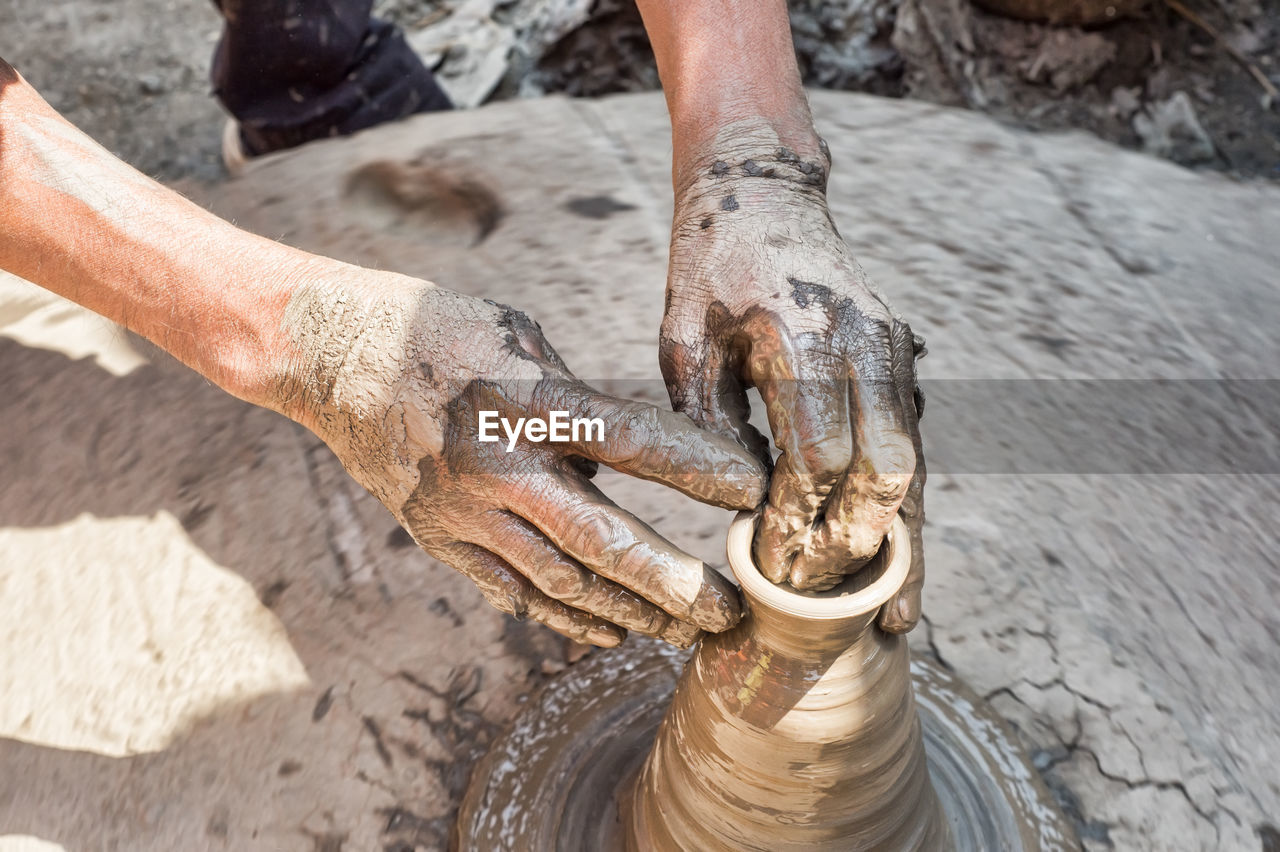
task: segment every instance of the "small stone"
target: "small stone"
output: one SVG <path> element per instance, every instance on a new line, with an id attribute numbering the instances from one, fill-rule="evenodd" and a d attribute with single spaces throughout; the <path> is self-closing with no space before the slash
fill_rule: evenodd
<path id="1" fill-rule="evenodd" d="M 559 674 L 567 668 L 567 663 L 560 661 L 554 661 L 550 659 L 543 659 L 540 666 L 541 673 L 545 676 L 553 676 Z"/>
<path id="2" fill-rule="evenodd" d="M 1148 104 L 1145 110 L 1133 116 L 1133 129 L 1142 140 L 1144 150 L 1153 155 L 1167 157 L 1184 164 L 1195 164 L 1210 161 L 1216 158 L 1217 152 L 1212 140 L 1199 121 L 1190 97 L 1183 91 L 1178 91 L 1166 100 Z"/>
<path id="3" fill-rule="evenodd" d="M 1128 119 L 1142 107 L 1139 98 L 1140 89 L 1133 87 L 1116 87 L 1111 94 L 1110 110 L 1112 114 L 1124 120 Z"/>
<path id="4" fill-rule="evenodd" d="M 138 83 L 140 91 L 144 94 L 152 96 L 162 94 L 167 90 L 164 80 L 159 75 L 151 74 L 143 74 L 138 77 Z"/>
<path id="5" fill-rule="evenodd" d="M 594 646 L 582 643 L 572 642 L 568 642 L 565 647 L 564 659 L 566 664 L 571 665 L 578 662 L 593 652 Z"/>

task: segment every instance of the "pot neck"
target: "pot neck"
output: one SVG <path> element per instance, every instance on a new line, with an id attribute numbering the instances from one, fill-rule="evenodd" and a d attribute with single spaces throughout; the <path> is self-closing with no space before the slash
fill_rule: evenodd
<path id="1" fill-rule="evenodd" d="M 828 656 L 842 652 L 870 633 L 880 607 L 897 593 L 905 581 L 911 558 L 909 536 L 900 519 L 895 518 L 879 552 L 870 562 L 829 591 L 813 593 L 797 590 L 788 585 L 771 583 L 761 574 L 751 557 L 751 545 L 758 515 L 744 512 L 739 515 L 730 528 L 727 545 L 729 562 L 748 605 L 748 615 L 743 625 L 759 642 L 794 657 Z"/>

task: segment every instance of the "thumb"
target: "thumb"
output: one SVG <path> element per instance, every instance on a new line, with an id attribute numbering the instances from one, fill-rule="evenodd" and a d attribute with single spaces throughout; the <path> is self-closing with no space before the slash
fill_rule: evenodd
<path id="1" fill-rule="evenodd" d="M 574 415 L 606 424 L 595 440 L 572 441 L 570 445 L 575 453 L 629 475 L 662 483 L 704 503 L 735 509 L 754 508 L 764 497 L 767 479 L 765 466 L 730 438 L 701 429 L 686 416 L 647 404 L 613 397 L 583 385 L 573 404 Z"/>

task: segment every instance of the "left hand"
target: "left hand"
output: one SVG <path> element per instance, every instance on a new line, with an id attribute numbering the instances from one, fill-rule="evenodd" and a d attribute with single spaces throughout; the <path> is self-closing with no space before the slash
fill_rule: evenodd
<path id="1" fill-rule="evenodd" d="M 407 277 L 317 260 L 318 272 L 299 279 L 280 325 L 289 338 L 270 406 L 310 428 L 328 444 L 347 470 L 389 509 L 423 549 L 467 575 L 496 608 L 519 617 L 527 615 L 575 640 L 612 648 L 631 630 L 687 648 L 703 631 L 725 631 L 742 617 L 736 590 L 710 566 L 684 552 L 589 483 L 597 464 L 675 488 L 694 498 L 727 508 L 753 508 L 763 499 L 765 467 L 730 439 L 700 430 L 684 416 L 595 391 L 572 374 L 531 318 L 509 307 L 456 293 Z M 598 431 L 568 432 L 568 418 L 598 421 Z M 519 431 L 526 420 L 543 424 L 539 433 Z M 557 414 L 562 417 L 560 437 L 548 433 Z M 495 418 L 509 419 L 500 432 Z"/>
<path id="2" fill-rule="evenodd" d="M 677 190 L 666 310 L 661 333 L 661 364 L 674 408 L 709 430 L 733 437 L 768 462 L 767 440 L 748 424 L 747 387 L 759 389 L 779 454 L 755 545 L 757 563 L 768 579 L 815 591 L 832 587 L 875 555 L 895 513 L 901 512 L 912 537 L 913 567 L 901 592 L 881 609 L 880 626 L 891 632 L 909 631 L 920 617 L 924 469 L 918 422 L 921 407 L 914 362 L 924 345 L 876 292 L 835 229 L 826 204 L 825 185 L 830 163 L 826 153 L 805 159 L 770 141 L 754 145 L 739 138 L 687 171 Z"/>

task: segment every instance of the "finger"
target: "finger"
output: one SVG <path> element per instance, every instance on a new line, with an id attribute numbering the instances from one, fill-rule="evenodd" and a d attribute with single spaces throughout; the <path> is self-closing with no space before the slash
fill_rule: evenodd
<path id="1" fill-rule="evenodd" d="M 824 345 L 794 352 L 782 347 L 774 352 L 753 351 L 748 367 L 752 380 L 761 393 L 775 443 L 780 451 L 770 483 L 770 491 L 755 544 L 755 555 L 762 574 L 775 583 L 787 579 L 796 554 L 809 546 L 814 527 L 831 492 L 847 471 L 852 454 L 853 436 L 849 411 L 849 383 L 845 359 Z"/>
<path id="2" fill-rule="evenodd" d="M 576 453 L 636 477 L 663 483 L 701 502 L 732 509 L 754 508 L 763 499 L 766 477 L 764 465 L 731 438 L 699 429 L 688 417 L 647 404 L 616 398 L 581 385 L 569 401 L 573 417 L 600 423 L 598 428 L 584 429 L 570 445 Z"/>
<path id="3" fill-rule="evenodd" d="M 742 615 L 736 588 L 707 565 L 671 544 L 633 515 L 613 504 L 589 482 L 548 474 L 538 480 L 537 487 L 514 489 L 507 499 L 507 508 L 536 527 L 561 551 L 591 571 L 628 588 L 676 618 L 702 628 L 716 633 L 735 625 Z"/>
<path id="4" fill-rule="evenodd" d="M 659 360 L 673 410 L 687 416 L 702 429 L 732 438 L 754 456 L 768 464 L 770 460 L 768 440 L 749 423 L 750 410 L 745 387 L 734 371 L 729 368 L 725 354 L 705 339 L 689 344 L 674 342 L 667 334 L 664 323 L 664 333 L 660 341 Z"/>
<path id="5" fill-rule="evenodd" d="M 522 573 L 544 594 L 569 606 L 592 614 L 634 632 L 668 640 L 680 647 L 688 647 L 693 635 L 688 627 L 677 622 L 667 613 L 630 590 L 591 572 L 565 555 L 538 530 L 520 518 L 505 512 L 489 512 L 481 524 L 485 537 L 485 547 Z"/>
<path id="6" fill-rule="evenodd" d="M 625 639 L 626 633 L 623 629 L 602 619 L 554 600 L 539 591 L 524 577 L 503 559 L 479 546 L 458 542 L 440 549 L 441 558 L 472 580 L 492 606 L 517 618 L 531 617 L 555 631 L 575 641 L 605 647 L 615 647 Z"/>
<path id="7" fill-rule="evenodd" d="M 927 476 L 919 420 L 923 413 L 923 395 L 917 384 L 915 361 L 926 352 L 923 339 L 913 335 L 906 323 L 895 323 L 894 370 L 905 419 L 912 439 L 916 462 L 914 474 L 899 511 L 909 532 L 912 560 L 906 581 L 898 594 L 881 608 L 879 623 L 882 629 L 891 633 L 905 633 L 914 628 L 921 616 L 924 575 L 923 525 L 924 521 L 924 487 Z"/>
<path id="8" fill-rule="evenodd" d="M 884 339 L 864 337 L 861 357 L 854 357 L 855 386 L 854 429 L 857 435 L 856 455 L 847 473 L 833 493 L 822 524 L 806 550 L 795 558 L 788 579 L 799 589 L 829 588 L 874 557 L 906 494 L 914 472 L 915 452 L 906 422 L 895 369 L 893 334 L 886 326 Z"/>
<path id="9" fill-rule="evenodd" d="M 676 647 L 684 649 L 690 647 L 705 635 L 704 631 L 693 624 L 676 620 L 669 626 L 659 638 Z"/>

